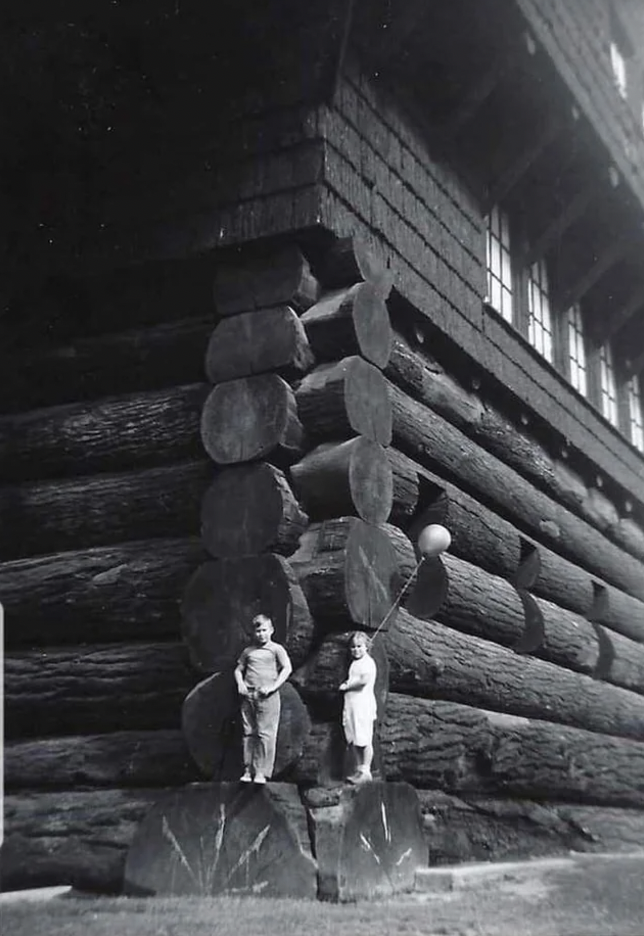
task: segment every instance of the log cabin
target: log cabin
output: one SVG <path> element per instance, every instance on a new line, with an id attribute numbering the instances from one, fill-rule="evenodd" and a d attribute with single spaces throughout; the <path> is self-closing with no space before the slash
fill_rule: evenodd
<path id="1" fill-rule="evenodd" d="M 204 781 L 217 781 L 217 808 L 232 808 L 239 742 L 231 671 L 254 613 L 267 609 L 297 668 L 284 693 L 276 778 L 250 825 L 281 816 L 279 842 L 298 895 L 349 899 L 361 891 L 323 851 L 334 808 L 355 816 L 360 803 L 342 786 L 337 684 L 343 676 L 345 635 L 355 627 L 375 632 L 417 566 L 416 537 L 427 523 L 443 523 L 453 537 L 448 554 L 424 567 L 373 644 L 379 672 L 376 764 L 386 793 L 363 792 L 377 813 L 386 795 L 409 842 L 416 813 L 430 865 L 644 845 L 644 157 L 644 16 L 637 0 L 452 0 L 447 5 L 411 0 L 253 0 L 247 3 L 158 0 L 82 5 L 66 0 L 52 8 L 25 2 L 2 31 L 4 193 L 0 418 L 0 596 L 5 614 L 4 888 L 68 883 L 105 892 L 122 891 L 129 848 L 156 805 L 187 790 L 195 822 L 204 822 Z M 159 854 L 163 843 L 153 829 L 145 847 Z"/>

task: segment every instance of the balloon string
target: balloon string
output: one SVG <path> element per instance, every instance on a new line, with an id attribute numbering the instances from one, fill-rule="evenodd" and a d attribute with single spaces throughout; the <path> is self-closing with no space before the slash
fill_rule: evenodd
<path id="1" fill-rule="evenodd" d="M 370 640 L 374 640 L 377 635 L 399 604 L 406 591 L 409 587 L 412 581 L 417 574 L 422 564 L 426 557 L 422 555 L 416 566 L 409 576 L 396 599 L 393 603 Z"/>

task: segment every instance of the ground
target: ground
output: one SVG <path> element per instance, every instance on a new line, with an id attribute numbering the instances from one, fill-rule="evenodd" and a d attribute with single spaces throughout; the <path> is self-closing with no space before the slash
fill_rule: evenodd
<path id="1" fill-rule="evenodd" d="M 36 902 L 0 900 L 3 936 L 215 936 L 409 936 L 644 936 L 644 853 L 636 856 L 613 856 L 607 861 L 582 860 L 573 871 L 555 867 L 541 869 L 530 875 L 506 873 L 473 886 L 467 883 L 452 891 L 403 895 L 397 898 L 342 906 L 290 900 L 171 898 L 127 899 L 74 895 Z"/>

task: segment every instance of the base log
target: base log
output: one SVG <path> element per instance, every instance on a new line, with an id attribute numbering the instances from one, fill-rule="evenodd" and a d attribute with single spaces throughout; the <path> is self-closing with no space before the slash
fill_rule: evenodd
<path id="1" fill-rule="evenodd" d="M 315 899 L 317 887 L 317 867 L 311 851 L 305 810 L 295 785 L 271 783 L 261 788 L 237 783 L 195 785 L 169 795 L 150 810 L 139 827 L 128 853 L 125 872 L 125 892 L 137 895 L 188 895 L 207 896 L 222 895 L 304 898 Z"/>
<path id="2" fill-rule="evenodd" d="M 308 812 L 313 846 L 318 865 L 318 895 L 321 899 L 344 902 L 392 895 L 412 888 L 416 869 L 427 864 L 427 848 L 424 840 L 419 802 L 416 791 L 406 783 L 373 782 L 356 787 L 345 786 L 308 789 L 303 796 Z"/>
<path id="3" fill-rule="evenodd" d="M 122 889 L 127 850 L 134 838 L 139 824 L 151 806 L 165 795 L 160 789 L 113 789 L 87 792 L 55 792 L 6 795 L 4 802 L 4 841 L 2 851 L 3 889 L 10 890 L 70 884 L 78 889 L 103 893 L 120 893 Z"/>

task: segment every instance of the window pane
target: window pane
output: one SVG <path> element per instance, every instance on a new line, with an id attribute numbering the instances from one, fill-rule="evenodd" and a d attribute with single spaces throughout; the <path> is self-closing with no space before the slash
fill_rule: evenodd
<path id="1" fill-rule="evenodd" d="M 487 277 L 489 302 L 506 320 L 511 322 L 513 318 L 512 266 L 510 248 L 510 228 L 508 215 L 496 205 L 489 214 L 486 244 Z"/>
<path id="2" fill-rule="evenodd" d="M 626 66 L 625 59 L 617 43 L 613 41 L 610 46 L 610 51 L 611 63 L 614 77 L 617 88 L 620 94 L 623 98 L 627 98 L 627 89 Z"/>
<path id="3" fill-rule="evenodd" d="M 630 437 L 632 442 L 639 450 L 644 452 L 644 419 L 641 389 L 639 377 L 635 374 L 627 384 L 628 398 L 629 421 Z"/>
<path id="4" fill-rule="evenodd" d="M 567 313 L 570 379 L 572 384 L 578 392 L 587 395 L 587 371 L 582 312 L 579 304 L 574 304 Z"/>
<path id="5" fill-rule="evenodd" d="M 609 344 L 604 344 L 600 350 L 600 373 L 601 407 L 602 414 L 614 425 L 618 426 L 618 416 L 616 382 L 612 350 Z"/>
<path id="6" fill-rule="evenodd" d="M 549 361 L 553 361 L 552 322 L 552 317 L 550 305 L 548 276 L 545 260 L 540 260 L 533 264 L 530 270 L 528 284 L 528 337 L 531 344 Z"/>

